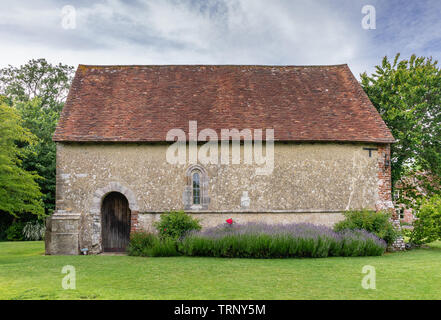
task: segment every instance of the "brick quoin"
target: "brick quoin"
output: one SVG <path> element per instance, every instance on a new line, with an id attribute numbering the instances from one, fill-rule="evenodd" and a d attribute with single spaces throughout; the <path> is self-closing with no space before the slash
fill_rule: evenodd
<path id="1" fill-rule="evenodd" d="M 390 151 L 390 144 L 380 145 L 378 148 L 378 154 L 379 156 L 378 163 L 379 195 L 379 203 L 377 206 L 377 211 L 387 209 L 391 209 L 393 212 L 394 218 L 396 218 L 396 214 L 394 208 L 389 206 L 392 204 L 391 179 Z M 390 163 L 385 164 L 387 160 Z"/>
<path id="2" fill-rule="evenodd" d="M 131 234 L 137 232 L 138 230 L 138 211 L 132 211 L 131 214 L 131 228 L 130 232 Z"/>
<path id="3" fill-rule="evenodd" d="M 401 229 L 400 222 L 398 215 L 394 207 L 392 199 L 391 182 L 391 173 L 390 150 L 390 144 L 385 145 L 379 145 L 378 150 L 378 171 L 379 187 L 378 191 L 379 195 L 379 201 L 377 204 L 377 211 L 385 210 L 391 213 L 392 217 L 392 222 L 399 231 Z M 401 236 L 390 246 L 389 250 L 405 250 L 405 245 L 404 238 Z"/>

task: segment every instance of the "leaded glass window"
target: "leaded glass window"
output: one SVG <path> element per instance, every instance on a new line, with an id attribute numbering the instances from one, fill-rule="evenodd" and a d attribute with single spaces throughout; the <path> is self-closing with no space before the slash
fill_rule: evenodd
<path id="1" fill-rule="evenodd" d="M 196 205 L 200 205 L 201 203 L 201 195 L 200 180 L 200 176 L 199 172 L 194 172 L 192 176 L 192 180 L 193 196 L 193 204 Z"/>
<path id="2" fill-rule="evenodd" d="M 193 165 L 186 169 L 186 176 L 185 180 L 186 182 L 185 189 L 183 193 L 183 201 L 185 210 L 208 210 L 208 206 L 210 202 L 210 199 L 208 195 L 208 178 L 207 171 L 202 166 L 198 165 Z"/>

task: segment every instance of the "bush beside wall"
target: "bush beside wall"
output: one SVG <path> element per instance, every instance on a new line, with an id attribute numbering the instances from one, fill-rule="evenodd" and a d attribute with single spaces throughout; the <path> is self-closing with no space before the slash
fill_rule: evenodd
<path id="1" fill-rule="evenodd" d="M 175 239 L 180 239 L 184 237 L 188 232 L 197 230 L 201 230 L 201 226 L 198 220 L 186 214 L 182 211 L 174 211 L 162 214 L 159 221 L 154 224 L 161 238 L 169 237 Z"/>
<path id="2" fill-rule="evenodd" d="M 384 240 L 389 245 L 393 244 L 400 234 L 391 221 L 391 215 L 386 212 L 378 212 L 367 210 L 362 210 L 358 211 L 348 211 L 344 213 L 345 219 L 334 226 L 334 231 L 339 232 L 346 230 L 365 230 L 376 235 L 379 238 Z"/>
<path id="3" fill-rule="evenodd" d="M 143 232 L 139 232 L 132 235 L 130 241 L 127 251 L 129 255 L 133 256 L 156 257 L 162 257 L 175 256 L 179 255 L 177 248 L 177 243 L 175 239 L 169 238 L 161 238 L 157 235 Z"/>

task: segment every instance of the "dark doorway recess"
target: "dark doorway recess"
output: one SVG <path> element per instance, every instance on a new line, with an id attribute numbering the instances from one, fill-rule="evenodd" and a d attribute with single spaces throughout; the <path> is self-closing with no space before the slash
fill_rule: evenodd
<path id="1" fill-rule="evenodd" d="M 102 219 L 102 243 L 104 252 L 125 252 L 127 246 L 129 242 L 130 234 L 130 218 L 131 214 L 127 198 L 123 194 L 116 192 L 111 192 L 104 198 L 101 211 Z"/>

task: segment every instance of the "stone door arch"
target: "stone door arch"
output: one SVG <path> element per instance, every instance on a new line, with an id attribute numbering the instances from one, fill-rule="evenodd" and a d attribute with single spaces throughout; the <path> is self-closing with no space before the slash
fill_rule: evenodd
<path id="1" fill-rule="evenodd" d="M 102 247 L 104 252 L 124 252 L 129 244 L 131 224 L 131 213 L 129 207 L 127 198 L 122 194 L 118 192 L 112 192 L 107 194 L 103 200 L 101 208 L 102 234 Z"/>
<path id="2" fill-rule="evenodd" d="M 115 192 L 122 194 L 127 200 L 128 206 L 131 212 L 130 217 L 130 232 L 133 232 L 137 230 L 139 208 L 136 199 L 134 192 L 128 188 L 117 182 L 111 182 L 106 186 L 97 190 L 93 196 L 91 207 L 91 212 L 93 220 L 92 233 L 92 251 L 98 253 L 103 251 L 102 224 L 102 215 L 101 210 L 103 202 L 108 194 Z"/>

